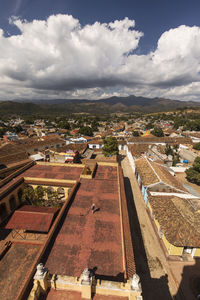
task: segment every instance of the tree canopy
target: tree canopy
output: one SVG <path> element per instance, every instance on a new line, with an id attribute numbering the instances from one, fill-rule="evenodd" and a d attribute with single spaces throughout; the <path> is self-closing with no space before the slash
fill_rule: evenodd
<path id="1" fill-rule="evenodd" d="M 155 128 L 151 131 L 151 135 L 152 134 L 155 136 L 159 137 L 163 137 L 164 135 L 162 128 L 158 127 L 153 127 Z"/>
<path id="2" fill-rule="evenodd" d="M 79 132 L 80 134 L 88 136 L 93 136 L 93 131 L 91 127 L 87 126 L 82 126 L 81 128 L 80 126 Z"/>
<path id="3" fill-rule="evenodd" d="M 193 145 L 193 149 L 198 150 L 200 150 L 200 143 L 197 143 Z"/>
<path id="4" fill-rule="evenodd" d="M 116 138 L 114 137 L 106 137 L 103 142 L 104 142 L 104 145 L 102 151 L 105 156 L 116 155 L 117 155 L 119 151 L 118 150 L 118 142 Z"/>
<path id="5" fill-rule="evenodd" d="M 133 131 L 132 134 L 134 137 L 139 137 L 140 135 L 138 131 Z"/>
<path id="6" fill-rule="evenodd" d="M 193 167 L 190 168 L 186 170 L 186 179 L 189 181 L 198 185 L 200 185 L 200 157 L 196 157 L 193 164 Z"/>
<path id="7" fill-rule="evenodd" d="M 26 201 L 31 204 L 37 206 L 46 206 L 57 207 L 61 207 L 63 203 L 60 200 L 57 192 L 49 188 L 45 188 L 41 186 L 39 186 L 35 189 L 28 185 L 25 188 L 23 191 L 22 198 L 23 201 Z"/>

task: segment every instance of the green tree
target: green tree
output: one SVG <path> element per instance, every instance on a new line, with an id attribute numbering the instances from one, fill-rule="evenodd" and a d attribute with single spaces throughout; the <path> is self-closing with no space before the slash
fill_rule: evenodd
<path id="1" fill-rule="evenodd" d="M 196 157 L 193 164 L 193 167 L 190 168 L 186 170 L 186 179 L 189 181 L 198 185 L 200 185 L 200 157 Z"/>
<path id="2" fill-rule="evenodd" d="M 173 150 L 169 144 L 167 144 L 165 149 L 165 153 L 168 157 L 168 155 L 172 155 L 173 157 L 174 152 L 173 154 Z"/>
<path id="3" fill-rule="evenodd" d="M 164 135 L 162 128 L 158 127 L 153 127 L 155 128 L 151 131 L 151 135 L 152 134 L 157 137 L 163 137 Z"/>
<path id="4" fill-rule="evenodd" d="M 196 157 L 193 164 L 193 168 L 198 172 L 200 173 L 200 157 Z"/>
<path id="5" fill-rule="evenodd" d="M 21 125 L 20 124 L 14 127 L 14 132 L 19 133 L 22 131 L 23 131 L 23 129 Z"/>
<path id="6" fill-rule="evenodd" d="M 105 156 L 113 155 L 117 155 L 119 151 L 118 150 L 118 143 L 116 138 L 114 137 L 107 137 L 103 140 L 104 144 L 102 151 Z"/>
<path id="7" fill-rule="evenodd" d="M 193 149 L 198 150 L 200 150 L 200 143 L 197 143 L 193 145 Z"/>
<path id="8" fill-rule="evenodd" d="M 52 190 L 49 186 L 49 188 L 43 188 L 42 186 L 38 186 L 35 190 L 30 186 L 26 186 L 23 191 L 22 197 L 22 201 L 25 201 L 31 204 L 31 205 L 40 206 L 41 206 L 61 207 L 63 202 L 59 200 L 59 196 L 57 192 Z M 47 195 L 47 199 L 46 197 Z"/>
<path id="9" fill-rule="evenodd" d="M 0 130 L 0 138 L 2 138 L 5 133 L 6 133 L 7 129 L 6 127 L 1 127 Z"/>
<path id="10" fill-rule="evenodd" d="M 26 201 L 31 204 L 35 204 L 34 203 L 36 199 L 36 197 L 34 189 L 30 186 L 26 186 L 23 191 L 22 197 L 22 201 L 24 202 Z"/>
<path id="11" fill-rule="evenodd" d="M 70 124 L 66 121 L 61 121 L 58 123 L 58 127 L 62 129 L 66 129 L 69 130 L 70 128 Z"/>
<path id="12" fill-rule="evenodd" d="M 133 131 L 132 135 L 135 137 L 139 137 L 140 135 L 138 131 Z"/>
<path id="13" fill-rule="evenodd" d="M 88 136 L 93 136 L 93 131 L 91 127 L 87 126 L 82 126 L 81 128 L 80 126 L 79 132 L 80 134 Z"/>
<path id="14" fill-rule="evenodd" d="M 154 126 L 155 125 L 151 122 L 149 122 L 146 126 L 147 131 L 148 130 L 153 128 Z"/>

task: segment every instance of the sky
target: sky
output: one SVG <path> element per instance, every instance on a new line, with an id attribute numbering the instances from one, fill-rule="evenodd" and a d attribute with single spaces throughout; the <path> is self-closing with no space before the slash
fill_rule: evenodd
<path id="1" fill-rule="evenodd" d="M 194 0 L 96 0 L 0 0 L 0 100 L 63 99 L 97 99 L 115 96 L 126 96 L 130 95 L 176 99 L 185 101 L 189 100 L 200 101 L 200 0 Z"/>

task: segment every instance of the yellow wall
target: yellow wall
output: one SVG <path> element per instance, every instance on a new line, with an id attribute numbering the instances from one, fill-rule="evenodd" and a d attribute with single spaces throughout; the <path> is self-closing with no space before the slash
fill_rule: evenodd
<path id="1" fill-rule="evenodd" d="M 148 207 L 151 213 L 152 213 L 152 209 L 150 203 L 148 201 Z"/>
<path id="2" fill-rule="evenodd" d="M 86 166 L 83 164 L 74 164 L 66 163 L 68 164 L 64 163 L 60 163 L 48 162 L 49 163 L 43 162 L 37 162 L 38 165 L 48 165 L 57 166 L 72 167 L 76 167 L 83 168 Z"/>
<path id="3" fill-rule="evenodd" d="M 16 208 L 21 204 L 18 198 L 18 192 L 21 188 L 23 192 L 24 187 L 24 183 L 22 182 L 19 186 L 12 191 L 5 197 L 1 200 L 0 204 L 1 204 L 5 203 L 7 211 L 7 215 L 10 215 L 12 211 L 11 210 L 9 202 L 10 199 L 13 195 L 15 198 Z M 0 221 L 2 221 L 1 218 Z"/>
<path id="4" fill-rule="evenodd" d="M 196 256 L 200 257 L 200 248 L 197 248 L 194 254 L 194 256 Z"/>
<path id="5" fill-rule="evenodd" d="M 172 246 L 165 237 L 164 234 L 163 235 L 162 239 L 168 253 L 169 255 L 170 253 L 170 251 Z"/>
<path id="6" fill-rule="evenodd" d="M 172 255 L 181 256 L 183 251 L 183 247 L 177 247 L 173 245 L 170 243 L 169 242 L 164 235 L 163 233 L 162 238 L 162 240 L 169 255 Z M 156 226 L 158 229 L 159 231 L 160 226 L 157 220 L 155 218 L 154 221 L 156 225 Z"/>
<path id="7" fill-rule="evenodd" d="M 157 220 L 155 219 L 154 218 L 154 222 L 157 228 L 158 228 L 159 230 L 160 226 Z"/>
<path id="8" fill-rule="evenodd" d="M 181 256 L 183 251 L 183 247 L 177 247 L 173 245 L 170 246 L 172 246 L 170 251 L 170 255 L 174 255 Z"/>

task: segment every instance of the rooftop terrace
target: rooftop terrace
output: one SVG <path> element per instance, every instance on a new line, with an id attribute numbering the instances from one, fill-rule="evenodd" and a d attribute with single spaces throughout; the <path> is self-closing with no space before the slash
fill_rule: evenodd
<path id="1" fill-rule="evenodd" d="M 61 227 L 47 260 L 46 265 L 50 272 L 62 275 L 76 276 L 80 276 L 83 270 L 87 267 L 91 269 L 95 269 L 97 275 L 99 274 L 101 278 L 105 278 L 119 280 L 123 279 L 124 268 L 123 264 L 122 241 L 120 219 L 119 192 L 117 178 L 117 167 L 99 167 L 96 174 L 96 178 L 92 180 L 82 179 L 78 190 L 75 195 L 72 203 Z M 91 207 L 94 202 L 96 211 L 92 214 Z M 108 172 L 113 180 L 101 180 L 107 178 Z M 95 179 L 100 177 L 105 177 L 101 179 Z"/>
<path id="2" fill-rule="evenodd" d="M 0 299 L 5 300 L 12 300 L 17 293 L 23 282 L 33 262 L 33 261 L 37 254 L 40 248 L 40 245 L 22 244 L 12 244 L 11 248 L 7 252 L 0 261 Z"/>
<path id="3" fill-rule="evenodd" d="M 69 166 L 49 165 L 41 164 L 37 164 L 35 165 L 24 173 L 23 175 L 24 177 L 41 178 L 49 179 L 68 180 L 78 180 L 82 171 L 82 167 L 73 167 Z"/>

